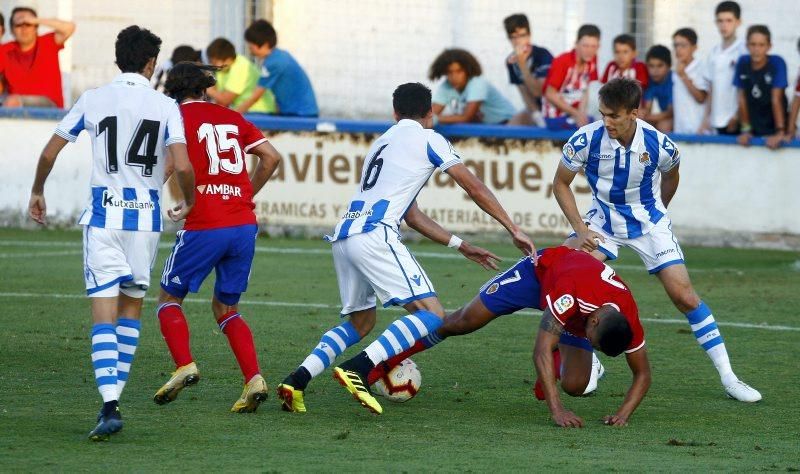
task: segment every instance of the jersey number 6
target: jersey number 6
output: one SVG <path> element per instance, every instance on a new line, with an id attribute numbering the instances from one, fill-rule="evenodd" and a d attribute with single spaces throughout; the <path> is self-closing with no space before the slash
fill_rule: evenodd
<path id="1" fill-rule="evenodd" d="M 221 170 L 231 174 L 238 174 L 242 172 L 244 167 L 243 153 L 238 141 L 235 137 L 239 134 L 238 126 L 230 124 L 223 124 L 213 125 L 209 123 L 203 123 L 198 129 L 198 140 L 201 142 L 205 140 L 207 155 L 210 161 L 208 175 L 218 175 Z M 233 160 L 226 158 L 220 158 L 219 153 L 230 150 L 234 154 Z"/>
<path id="2" fill-rule="evenodd" d="M 362 191 L 366 191 L 374 187 L 377 182 L 379 176 L 384 162 L 383 158 L 378 157 L 381 153 L 389 144 L 385 144 L 380 147 L 371 159 L 364 174 L 362 187 Z"/>

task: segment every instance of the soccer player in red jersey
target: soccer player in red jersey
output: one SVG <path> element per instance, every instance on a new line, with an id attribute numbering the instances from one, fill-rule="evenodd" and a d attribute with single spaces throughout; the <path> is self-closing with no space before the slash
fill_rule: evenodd
<path id="1" fill-rule="evenodd" d="M 216 272 L 216 280 L 211 307 L 220 329 L 226 336 L 244 376 L 245 386 L 242 395 L 231 408 L 234 413 L 254 412 L 267 395 L 267 386 L 261 374 L 251 331 L 238 310 L 240 295 L 246 290 L 254 254 L 257 228 L 253 197 L 264 186 L 279 164 L 280 156 L 259 130 L 235 111 L 203 101 L 206 89 L 215 84 L 213 68 L 192 63 L 180 63 L 170 70 L 164 91 L 179 102 L 185 126 L 189 156 L 196 175 L 195 206 L 186 219 L 183 230 L 178 232 L 175 246 L 165 264 L 161 281 L 161 291 L 157 313 L 162 333 L 177 368 L 167 383 L 154 396 L 155 403 L 164 404 L 173 401 L 184 387 L 199 381 L 199 373 L 189 348 L 189 330 L 181 305 L 188 292 L 196 292 L 213 268 Z M 251 178 L 247 172 L 244 159 L 248 153 L 256 155 L 259 159 Z"/>
<path id="2" fill-rule="evenodd" d="M 583 427 L 584 420 L 562 406 L 555 381 L 560 377 L 563 390 L 571 396 L 583 396 L 598 377 L 599 364 L 593 364 L 593 348 L 613 357 L 624 352 L 633 376 L 632 384 L 616 414 L 605 416 L 604 422 L 609 425 L 625 425 L 647 392 L 651 379 L 643 331 L 638 315 L 638 309 L 630 290 L 612 269 L 587 253 L 562 246 L 543 250 L 536 265 L 526 256 L 509 269 L 487 282 L 476 297 L 465 306 L 446 317 L 443 326 L 419 341 L 408 350 L 377 366 L 369 375 L 369 383 L 373 383 L 401 361 L 440 342 L 446 337 L 467 334 L 484 326 L 499 316 L 530 308 L 543 310 L 534 351 L 534 361 L 539 378 L 537 384 L 537 398 L 546 399 L 555 423 L 563 427 Z"/>

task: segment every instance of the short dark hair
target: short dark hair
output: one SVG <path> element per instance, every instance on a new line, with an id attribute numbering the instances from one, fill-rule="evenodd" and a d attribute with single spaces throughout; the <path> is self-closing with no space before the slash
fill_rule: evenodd
<path id="1" fill-rule="evenodd" d="M 513 14 L 507 17 L 503 20 L 504 26 L 507 33 L 509 35 L 513 34 L 518 28 L 523 28 L 530 32 L 530 28 L 529 21 L 526 15 L 521 13 L 516 13 L 518 14 Z"/>
<path id="2" fill-rule="evenodd" d="M 432 95 L 430 90 L 424 85 L 420 83 L 406 83 L 397 87 L 393 93 L 393 108 L 397 115 L 402 118 L 416 119 L 423 118 L 431 111 L 432 105 Z"/>
<path id="3" fill-rule="evenodd" d="M 428 76 L 431 81 L 447 75 L 447 70 L 450 64 L 457 63 L 464 69 L 467 75 L 468 79 L 478 76 L 482 74 L 481 66 L 475 57 L 469 52 L 463 49 L 453 48 L 451 49 L 446 49 L 438 55 L 430 67 Z"/>
<path id="4" fill-rule="evenodd" d="M 267 43 L 271 49 L 277 45 L 277 33 L 273 26 L 266 20 L 261 19 L 252 23 L 245 31 L 244 36 L 246 41 L 254 44 L 260 47 Z"/>
<path id="5" fill-rule="evenodd" d="M 600 88 L 599 93 L 599 99 L 605 106 L 613 110 L 617 110 L 623 108 L 628 111 L 638 108 L 641 102 L 642 92 L 641 87 L 637 80 L 629 78 L 616 78 L 611 80 Z"/>
<path id="6" fill-rule="evenodd" d="M 0 14 L 0 28 L 5 28 L 5 18 L 1 11 Z M 11 28 L 10 21 L 9 23 L 9 29 Z"/>
<path id="7" fill-rule="evenodd" d="M 173 64 L 177 64 L 184 61 L 195 62 L 199 62 L 201 59 L 201 52 L 188 45 L 181 45 L 176 47 L 173 51 L 170 59 Z"/>
<path id="8" fill-rule="evenodd" d="M 185 62 L 176 63 L 169 71 L 164 87 L 164 91 L 166 95 L 175 99 L 179 103 L 188 98 L 194 98 L 203 97 L 205 90 L 217 83 L 213 73 L 218 69 L 214 67 L 193 62 Z"/>
<path id="9" fill-rule="evenodd" d="M 624 315 L 610 306 L 603 306 L 600 310 L 600 319 L 596 328 L 597 340 L 600 350 L 605 354 L 612 357 L 616 357 L 628 348 L 633 338 L 633 334 L 630 325 Z"/>
<path id="10" fill-rule="evenodd" d="M 668 67 L 671 67 L 672 63 L 671 58 L 671 52 L 666 46 L 662 45 L 654 45 L 647 51 L 646 56 L 646 61 L 653 59 L 662 61 L 667 64 Z"/>
<path id="11" fill-rule="evenodd" d="M 210 59 L 236 59 L 236 53 L 235 46 L 227 39 L 221 37 L 213 40 L 208 46 L 206 50 L 207 57 Z"/>
<path id="12" fill-rule="evenodd" d="M 766 36 L 769 44 L 771 41 L 771 33 L 769 29 L 766 25 L 760 24 L 755 24 L 757 25 L 752 25 L 748 28 L 746 37 L 749 41 L 751 34 L 762 34 Z"/>
<path id="13" fill-rule="evenodd" d="M 715 10 L 715 16 L 721 13 L 728 12 L 733 13 L 736 19 L 740 19 L 741 13 L 741 7 L 737 2 L 733 1 L 723 1 L 718 4 Z"/>
<path id="14" fill-rule="evenodd" d="M 16 7 L 12 9 L 9 19 L 9 28 L 13 28 L 14 17 L 16 13 L 23 12 L 27 12 L 31 13 L 34 17 L 38 17 L 36 10 L 30 7 L 23 6 L 21 7 Z"/>
<path id="15" fill-rule="evenodd" d="M 601 31 L 596 25 L 592 24 L 584 24 L 578 29 L 576 41 L 579 41 L 582 37 L 587 36 L 594 37 L 599 39 L 601 36 Z"/>
<path id="16" fill-rule="evenodd" d="M 636 40 L 632 35 L 628 34 L 621 34 L 616 36 L 613 41 L 613 45 L 619 44 L 628 46 L 634 51 L 636 51 Z"/>
<path id="17" fill-rule="evenodd" d="M 145 67 L 150 60 L 157 57 L 160 51 L 160 47 L 162 42 L 160 38 L 147 29 L 143 29 L 136 25 L 132 25 L 124 29 L 118 34 L 115 45 L 116 64 L 122 72 L 132 72 L 137 73 L 142 72 Z"/>
<path id="18" fill-rule="evenodd" d="M 698 37 L 694 29 L 686 27 L 688 28 L 681 28 L 676 31 L 672 36 L 673 38 L 677 36 L 683 37 L 689 41 L 691 45 L 696 45 Z"/>

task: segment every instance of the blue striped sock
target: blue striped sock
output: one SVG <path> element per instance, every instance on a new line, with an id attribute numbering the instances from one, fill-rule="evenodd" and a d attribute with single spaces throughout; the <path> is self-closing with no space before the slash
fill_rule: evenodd
<path id="1" fill-rule="evenodd" d="M 726 348 L 722 337 L 710 308 L 705 303 L 701 301 L 698 307 L 693 310 L 686 313 L 687 318 L 698 344 L 703 348 L 711 359 L 718 371 L 724 385 L 728 385 L 736 381 L 737 379 L 732 370 Z"/>
<path id="2" fill-rule="evenodd" d="M 312 378 L 317 376 L 333 363 L 333 361 L 349 347 L 359 342 L 361 338 L 358 332 L 349 320 L 338 326 L 333 328 L 325 333 L 322 337 L 319 343 L 301 364 L 308 371 Z"/>
<path id="3" fill-rule="evenodd" d="M 428 335 L 421 339 L 422 344 L 428 349 L 434 346 L 443 341 L 446 337 L 438 334 L 438 331 L 431 331 Z"/>
<path id="4" fill-rule="evenodd" d="M 117 366 L 118 379 L 117 384 L 119 396 L 121 395 L 126 384 L 139 340 L 141 324 L 139 320 L 124 318 L 118 319 L 116 329 L 118 350 L 119 354 Z"/>
<path id="5" fill-rule="evenodd" d="M 92 352 L 91 356 L 97 385 L 104 402 L 114 401 L 119 399 L 117 384 L 118 379 L 117 372 L 118 353 L 117 338 L 114 325 L 107 323 L 93 324 L 91 335 L 92 347 Z"/>
<path id="6" fill-rule="evenodd" d="M 443 320 L 435 314 L 421 309 L 412 315 L 408 315 L 395 321 L 383 332 L 379 338 L 368 346 L 365 350 L 369 358 L 375 365 L 392 357 L 411 347 L 415 341 L 431 334 L 443 324 Z"/>

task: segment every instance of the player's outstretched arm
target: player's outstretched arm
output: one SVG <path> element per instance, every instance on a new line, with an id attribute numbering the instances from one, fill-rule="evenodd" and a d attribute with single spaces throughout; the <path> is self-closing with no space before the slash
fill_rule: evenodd
<path id="1" fill-rule="evenodd" d="M 587 252 L 595 251 L 598 246 L 598 241 L 604 241 L 604 237 L 596 232 L 589 230 L 588 226 L 584 223 L 578 209 L 574 194 L 570 186 L 578 172 L 573 171 L 566 167 L 563 163 L 559 163 L 553 183 L 553 193 L 562 211 L 575 232 L 577 236 L 578 248 Z"/>
<path id="2" fill-rule="evenodd" d="M 449 246 L 454 235 L 442 227 L 419 209 L 415 200 L 403 218 L 409 226 L 427 238 L 443 245 Z M 487 270 L 491 269 L 498 270 L 497 264 L 501 259 L 489 251 L 480 247 L 474 246 L 456 237 L 457 240 L 461 240 L 457 248 L 458 251 L 467 258 L 477 263 Z"/>
<path id="3" fill-rule="evenodd" d="M 194 171 L 188 156 L 187 147 L 185 143 L 175 143 L 168 146 L 168 151 L 171 155 L 172 163 L 175 174 L 184 199 L 175 208 L 168 210 L 168 214 L 171 219 L 176 222 L 186 218 L 193 206 L 195 201 L 194 190 Z"/>
<path id="4" fill-rule="evenodd" d="M 583 427 L 583 420 L 572 412 L 564 408 L 560 400 L 556 383 L 556 378 L 553 367 L 553 350 L 557 347 L 563 327 L 554 317 L 549 309 L 545 309 L 538 331 L 534 348 L 534 363 L 538 377 L 543 387 L 544 394 L 554 422 L 561 427 Z"/>
<path id="5" fill-rule="evenodd" d="M 34 181 L 31 191 L 31 196 L 29 202 L 29 214 L 32 219 L 40 224 L 46 224 L 46 202 L 43 194 L 44 190 L 44 185 L 51 171 L 60 152 L 68 142 L 67 140 L 58 135 L 54 134 L 46 145 L 41 154 L 38 162 Z"/>
<path id="6" fill-rule="evenodd" d="M 501 205 L 492 192 L 463 164 L 459 163 L 450 167 L 446 171 L 470 197 L 478 206 L 502 225 L 511 234 L 514 245 L 518 248 L 526 255 L 536 256 L 536 249 L 533 242 L 519 227 L 515 225 L 505 210 Z"/>
<path id="7" fill-rule="evenodd" d="M 249 152 L 259 157 L 259 161 L 251 177 L 251 184 L 254 196 L 259 192 L 272 176 L 277 168 L 282 158 L 279 152 L 267 141 L 266 141 L 251 149 Z"/>
<path id="8" fill-rule="evenodd" d="M 651 372 L 649 362 L 647 356 L 646 348 L 643 347 L 634 352 L 626 354 L 626 359 L 633 375 L 633 380 L 622 404 L 616 413 L 617 414 L 606 416 L 603 420 L 606 425 L 625 426 L 633 412 L 638 406 L 646 394 L 651 384 Z"/>

